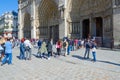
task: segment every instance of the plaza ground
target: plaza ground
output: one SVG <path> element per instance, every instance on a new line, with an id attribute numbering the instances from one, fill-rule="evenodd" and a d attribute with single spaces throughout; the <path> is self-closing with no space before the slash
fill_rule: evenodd
<path id="1" fill-rule="evenodd" d="M 19 48 L 17 47 L 16 46 L 13 50 L 13 65 L 11 65 L 5 64 L 4 66 L 0 66 L 0 79 L 3 80 L 120 80 L 120 51 L 116 51 L 99 49 L 97 51 L 97 62 L 93 62 L 91 61 L 92 57 L 91 53 L 90 55 L 90 59 L 83 59 L 84 51 L 85 49 L 82 48 L 82 49 L 76 51 L 72 51 L 71 54 L 65 57 L 64 56 L 56 57 L 52 56 L 50 60 L 45 59 L 45 58 L 43 59 L 35 57 L 36 52 L 37 54 L 37 49 L 33 48 L 32 51 L 32 60 L 28 61 L 23 60 L 19 60 L 17 57 L 19 56 Z"/>

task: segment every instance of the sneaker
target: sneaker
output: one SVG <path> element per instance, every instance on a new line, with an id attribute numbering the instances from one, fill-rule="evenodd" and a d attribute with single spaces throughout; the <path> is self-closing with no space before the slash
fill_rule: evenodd
<path id="1" fill-rule="evenodd" d="M 64 57 L 66 57 L 66 54 L 64 54 Z"/>
<path id="2" fill-rule="evenodd" d="M 89 59 L 89 57 L 86 58 Z"/>
<path id="3" fill-rule="evenodd" d="M 8 65 L 15 65 L 12 63 L 8 63 Z"/>
<path id="4" fill-rule="evenodd" d="M 31 58 L 28 58 L 28 60 L 31 60 Z"/>
<path id="5" fill-rule="evenodd" d="M 1 64 L 2 67 L 5 63 L 2 63 L 4 64 Z"/>
<path id="6" fill-rule="evenodd" d="M 50 58 L 47 59 L 50 60 Z"/>

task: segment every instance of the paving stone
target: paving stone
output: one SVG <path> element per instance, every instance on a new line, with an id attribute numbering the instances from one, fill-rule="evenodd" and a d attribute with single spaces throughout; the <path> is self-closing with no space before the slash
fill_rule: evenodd
<path id="1" fill-rule="evenodd" d="M 119 80 L 120 78 L 120 52 L 118 51 L 104 50 L 98 49 L 97 52 L 97 62 L 95 62 L 95 63 L 91 61 L 92 57 L 92 54 L 90 54 L 90 59 L 87 60 L 83 59 L 83 57 L 85 49 L 83 48 L 79 50 L 75 51 L 72 51 L 71 54 L 65 57 L 64 56 L 56 57 L 51 57 L 51 59 L 49 60 L 45 59 L 37 58 L 36 57 L 32 55 L 32 60 L 28 61 L 23 60 L 19 60 L 17 57 L 19 54 L 19 48 L 14 48 L 13 51 L 13 64 L 15 65 L 11 65 L 5 64 L 4 66 L 0 66 L 0 74 L 1 80 Z M 32 52 L 33 54 L 37 53 L 37 49 L 34 49 L 33 47 Z"/>

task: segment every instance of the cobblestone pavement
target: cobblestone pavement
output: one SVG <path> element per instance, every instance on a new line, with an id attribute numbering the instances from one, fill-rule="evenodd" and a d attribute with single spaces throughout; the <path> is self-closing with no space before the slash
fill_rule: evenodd
<path id="1" fill-rule="evenodd" d="M 65 57 L 64 56 L 56 57 L 52 57 L 50 60 L 37 58 L 33 55 L 36 54 L 37 50 L 38 49 L 33 49 L 32 52 L 33 53 L 32 60 L 28 61 L 23 60 L 19 60 L 17 57 L 19 54 L 19 48 L 14 48 L 13 51 L 13 65 L 11 65 L 5 64 L 4 66 L 0 66 L 0 80 L 120 80 L 120 51 L 101 50 L 97 50 L 97 62 L 92 62 L 91 59 L 87 60 L 84 60 L 83 57 L 84 53 L 84 49 L 81 49 L 76 51 L 72 51 L 70 55 Z M 90 57 L 91 58 L 92 58 L 91 54 Z"/>

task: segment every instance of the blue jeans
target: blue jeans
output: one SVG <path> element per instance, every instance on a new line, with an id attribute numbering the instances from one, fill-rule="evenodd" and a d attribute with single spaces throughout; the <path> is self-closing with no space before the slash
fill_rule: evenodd
<path id="1" fill-rule="evenodd" d="M 92 52 L 93 57 L 93 61 L 96 61 L 96 52 Z"/>
<path id="2" fill-rule="evenodd" d="M 25 59 L 25 50 L 20 50 L 20 59 Z"/>
<path id="3" fill-rule="evenodd" d="M 74 51 L 74 45 L 71 45 L 71 51 Z"/>
<path id="4" fill-rule="evenodd" d="M 52 55 L 52 51 L 49 51 L 48 54 L 48 58 Z"/>
<path id="5" fill-rule="evenodd" d="M 4 59 L 2 60 L 2 64 L 5 64 L 8 58 L 8 64 L 12 64 L 12 53 L 6 53 Z"/>
<path id="6" fill-rule="evenodd" d="M 70 46 L 68 46 L 67 50 L 68 56 L 70 53 Z"/>
<path id="7" fill-rule="evenodd" d="M 72 45 L 68 45 L 70 46 L 70 51 L 72 51 Z"/>

